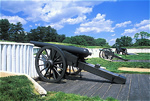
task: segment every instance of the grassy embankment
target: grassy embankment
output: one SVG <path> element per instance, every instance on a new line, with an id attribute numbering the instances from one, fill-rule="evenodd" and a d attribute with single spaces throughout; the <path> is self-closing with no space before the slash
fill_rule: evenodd
<path id="1" fill-rule="evenodd" d="M 122 71 L 118 70 L 119 67 L 123 67 L 136 68 L 134 69 L 139 68 L 150 68 L 150 63 L 148 62 L 113 62 L 109 61 L 99 58 L 90 58 L 86 61 L 89 63 L 94 64 L 101 64 L 101 66 L 108 68 L 106 69 L 113 72 L 117 72 L 120 73 L 118 72 L 131 73 L 141 73 L 139 72 L 132 72 Z M 125 55 L 127 56 L 123 55 L 119 55 L 126 59 L 135 60 L 150 60 L 150 53 L 140 53 L 137 55 Z M 147 73 L 150 74 L 149 72 L 146 72 L 147 75 Z"/>
<path id="2" fill-rule="evenodd" d="M 26 76 L 13 76 L 9 77 L 4 77 L 0 78 L 0 101 L 118 101 L 112 98 L 108 98 L 105 100 L 104 100 L 97 96 L 98 97 L 92 97 L 82 96 L 74 94 L 67 94 L 63 92 L 47 92 L 49 93 L 45 96 L 47 97 L 41 97 L 36 91 L 33 87 L 33 84 L 28 80 Z"/>

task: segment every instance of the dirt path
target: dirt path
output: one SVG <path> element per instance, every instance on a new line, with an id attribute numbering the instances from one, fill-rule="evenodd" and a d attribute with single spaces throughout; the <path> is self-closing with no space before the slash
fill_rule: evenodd
<path id="1" fill-rule="evenodd" d="M 128 71 L 141 72 L 150 72 L 150 69 L 146 68 L 133 68 L 123 67 L 119 67 L 121 68 L 117 68 L 119 69 L 117 70 Z"/>

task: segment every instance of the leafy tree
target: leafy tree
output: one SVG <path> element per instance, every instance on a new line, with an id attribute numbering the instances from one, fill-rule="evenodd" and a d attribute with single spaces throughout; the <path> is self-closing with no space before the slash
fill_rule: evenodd
<path id="1" fill-rule="evenodd" d="M 122 47 L 125 46 L 131 46 L 132 44 L 132 38 L 127 36 L 122 36 L 124 37 L 118 38 L 116 40 L 115 45 L 118 46 Z"/>
<path id="2" fill-rule="evenodd" d="M 56 42 L 57 41 L 57 37 L 58 35 L 55 29 L 53 28 L 50 27 L 52 26 L 45 27 L 41 26 L 43 27 L 38 26 L 36 29 L 31 29 L 27 36 L 28 41 L 32 40 L 35 41 L 41 41 L 50 42 L 48 41 Z"/>
<path id="3" fill-rule="evenodd" d="M 146 32 L 142 31 L 143 32 L 137 33 L 135 34 L 134 37 L 136 40 L 139 39 L 140 36 L 140 39 L 146 39 L 150 37 L 150 34 Z"/>
<path id="4" fill-rule="evenodd" d="M 1 19 L 0 22 L 0 40 L 8 40 L 9 39 L 9 35 L 8 31 L 10 28 L 10 24 L 8 20 L 6 19 Z"/>
<path id="5" fill-rule="evenodd" d="M 99 39 L 95 39 L 95 42 L 96 46 L 105 46 L 106 44 L 106 40 L 102 38 L 97 38 Z"/>
<path id="6" fill-rule="evenodd" d="M 81 35 L 77 36 L 83 38 L 86 42 L 88 46 L 95 46 L 95 42 L 93 37 L 88 36 L 84 35 Z"/>
<path id="7" fill-rule="evenodd" d="M 67 37 L 61 42 L 66 43 L 71 43 L 71 38 L 69 37 Z"/>
<path id="8" fill-rule="evenodd" d="M 148 39 L 150 36 L 150 34 L 146 32 L 142 31 L 143 32 L 137 33 L 135 34 L 134 37 L 136 40 L 135 44 L 133 45 L 138 46 L 149 46 L 150 44 L 150 40 Z"/>
<path id="9" fill-rule="evenodd" d="M 63 42 L 63 39 L 64 41 L 66 37 L 63 33 L 62 35 L 57 35 L 57 42 Z"/>
<path id="10" fill-rule="evenodd" d="M 16 24 L 10 24 L 10 30 L 8 31 L 10 36 L 9 35 L 10 39 L 8 40 L 12 41 L 19 42 L 24 42 L 25 38 L 24 28 L 23 30 L 21 22 L 19 22 L 15 25 Z"/>

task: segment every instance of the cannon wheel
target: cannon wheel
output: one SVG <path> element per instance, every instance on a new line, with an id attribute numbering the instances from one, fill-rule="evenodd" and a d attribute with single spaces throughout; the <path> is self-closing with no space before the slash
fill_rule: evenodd
<path id="1" fill-rule="evenodd" d="M 55 46 L 51 46 L 53 45 L 49 46 L 45 46 L 41 48 L 38 52 L 36 56 L 35 63 L 37 72 L 40 77 L 43 81 L 50 82 L 58 82 L 63 78 L 66 71 L 66 66 L 67 68 L 66 61 L 64 54 L 61 49 L 60 49 Z"/>
<path id="2" fill-rule="evenodd" d="M 107 48 L 103 48 L 105 49 L 100 50 L 99 55 L 100 58 L 112 60 L 113 58 L 113 51 L 112 53 L 111 49 Z"/>

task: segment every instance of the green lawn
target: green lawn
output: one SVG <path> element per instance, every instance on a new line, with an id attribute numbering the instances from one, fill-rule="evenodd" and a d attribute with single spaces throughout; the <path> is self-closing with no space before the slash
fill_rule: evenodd
<path id="1" fill-rule="evenodd" d="M 150 60 L 150 53 L 137 53 L 137 55 L 118 55 L 121 56 L 123 58 L 131 60 Z"/>
<path id="2" fill-rule="evenodd" d="M 97 96 L 98 97 L 92 97 L 82 96 L 74 94 L 67 94 L 63 92 L 48 92 L 48 93 L 45 97 L 41 97 L 35 90 L 33 87 L 33 84 L 28 80 L 26 76 L 13 76 L 9 77 L 4 77 L 0 78 L 0 101 L 119 101 L 113 98 L 108 98 L 105 100 L 104 100 Z"/>
<path id="3" fill-rule="evenodd" d="M 93 64 L 101 64 L 102 67 L 106 67 L 107 70 L 114 72 L 123 72 L 118 70 L 116 70 L 120 67 L 124 67 L 137 68 L 150 68 L 150 63 L 138 62 L 113 62 L 105 60 L 101 58 L 90 58 L 85 62 Z M 132 71 L 131 73 L 133 73 Z"/>
<path id="4" fill-rule="evenodd" d="M 9 77 L 4 77 L 0 78 L 0 101 L 27 101 L 31 100 L 29 101 L 36 99 L 38 99 L 39 96 L 37 94 L 34 90 L 33 85 L 27 78 L 26 76 L 11 76 Z"/>

